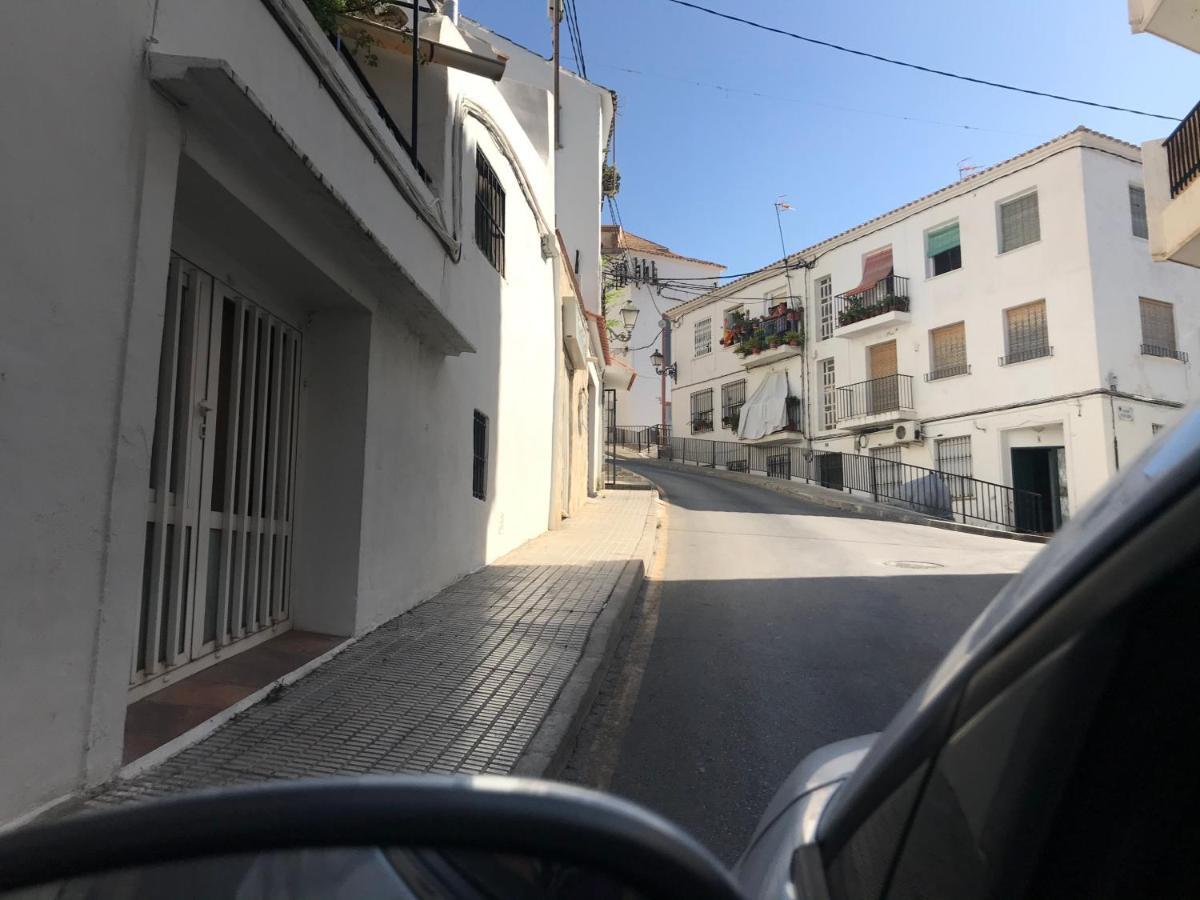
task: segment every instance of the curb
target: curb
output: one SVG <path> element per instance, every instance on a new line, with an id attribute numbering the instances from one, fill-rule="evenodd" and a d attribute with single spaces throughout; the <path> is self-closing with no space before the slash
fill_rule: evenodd
<path id="1" fill-rule="evenodd" d="M 671 461 L 640 457 L 639 462 L 671 470 L 693 472 L 729 481 L 756 486 L 811 502 L 829 508 L 858 513 L 878 520 L 925 526 L 988 537 L 1031 543 L 1044 544 L 1051 540 L 1046 536 L 1004 531 L 943 520 L 869 501 L 853 499 L 847 495 L 814 485 L 775 479 Z"/>
<path id="2" fill-rule="evenodd" d="M 657 502 L 653 502 L 634 556 L 625 565 L 602 611 L 591 627 L 581 657 L 510 774 L 517 776 L 554 779 L 563 769 L 614 655 L 643 584 L 648 564 L 655 552 L 660 514 Z"/>

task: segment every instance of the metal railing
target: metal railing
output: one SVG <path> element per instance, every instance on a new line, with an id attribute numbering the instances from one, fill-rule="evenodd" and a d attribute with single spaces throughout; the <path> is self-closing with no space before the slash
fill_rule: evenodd
<path id="1" fill-rule="evenodd" d="M 892 311 L 909 311 L 908 278 L 890 274 L 871 287 L 856 293 L 845 293 L 835 296 L 835 310 L 838 326 L 842 327 Z"/>
<path id="2" fill-rule="evenodd" d="M 998 365 L 1003 366 L 1044 357 L 1053 356 L 1053 347 L 1047 344 L 1037 344 L 1013 350 L 1009 353 L 998 358 Z"/>
<path id="3" fill-rule="evenodd" d="M 1180 194 L 1200 173 L 1200 103 L 1198 103 L 1164 141 L 1167 158 L 1170 195 L 1173 198 Z"/>
<path id="4" fill-rule="evenodd" d="M 970 364 L 960 364 L 933 369 L 924 375 L 924 380 L 927 382 L 960 375 L 970 374 L 971 370 Z"/>
<path id="5" fill-rule="evenodd" d="M 838 421 L 913 408 L 912 376 L 896 374 L 868 380 L 836 388 L 836 411 Z"/>
<path id="6" fill-rule="evenodd" d="M 797 446 L 767 446 L 689 437 L 672 437 L 658 426 L 617 429 L 617 442 L 627 448 L 656 453 L 657 458 L 687 464 L 811 483 L 935 517 L 970 524 L 1038 534 L 1046 531 L 1044 499 L 1041 494 L 973 478 L 872 456 L 812 450 Z"/>
<path id="7" fill-rule="evenodd" d="M 1186 363 L 1188 362 L 1188 354 L 1184 351 L 1160 345 L 1152 344 L 1142 344 L 1140 352 L 1144 355 L 1166 358 L 1171 358 Z"/>

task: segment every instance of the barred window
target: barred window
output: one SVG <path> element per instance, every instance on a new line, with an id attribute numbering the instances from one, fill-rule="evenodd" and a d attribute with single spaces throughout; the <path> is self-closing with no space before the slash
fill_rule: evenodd
<path id="1" fill-rule="evenodd" d="M 833 358 L 821 360 L 822 420 L 824 429 L 829 430 L 836 427 L 836 405 L 835 362 Z"/>
<path id="2" fill-rule="evenodd" d="M 710 388 L 695 392 L 690 395 L 691 409 L 691 433 L 713 431 L 713 390 Z"/>
<path id="3" fill-rule="evenodd" d="M 1132 232 L 1134 236 L 1141 238 L 1148 238 L 1148 228 L 1145 192 L 1141 186 L 1129 185 L 1129 196 Z"/>
<path id="4" fill-rule="evenodd" d="M 945 438 L 936 440 L 936 454 L 937 466 L 939 470 L 953 477 L 947 479 L 952 499 L 959 500 L 973 497 L 971 439 L 967 436 Z"/>
<path id="5" fill-rule="evenodd" d="M 483 154 L 476 148 L 477 175 L 475 205 L 475 240 L 486 258 L 502 276 L 505 272 L 505 193 L 495 172 Z"/>
<path id="6" fill-rule="evenodd" d="M 964 374 L 970 371 L 967 362 L 965 339 L 965 324 L 961 322 L 937 328 L 930 331 L 930 344 L 931 368 L 927 381 Z"/>
<path id="7" fill-rule="evenodd" d="M 1147 355 L 1164 356 L 1175 356 L 1177 351 L 1173 307 L 1171 303 L 1145 298 L 1139 298 L 1142 335 L 1142 352 Z"/>
<path id="8" fill-rule="evenodd" d="M 1156 435 L 1163 431 L 1165 427 L 1163 424 L 1156 423 L 1152 423 L 1152 435 Z"/>
<path id="9" fill-rule="evenodd" d="M 999 205 L 999 252 L 1004 253 L 1040 240 L 1040 223 L 1038 203 L 1038 195 L 1035 191 Z"/>
<path id="10" fill-rule="evenodd" d="M 1044 299 L 1005 310 L 1006 334 L 1006 355 L 1003 360 L 1004 365 L 1051 355 L 1051 349 L 1049 345 L 1045 306 Z"/>
<path id="11" fill-rule="evenodd" d="M 740 417 L 740 411 L 746 400 L 746 382 L 744 378 L 736 381 L 724 384 L 721 388 L 722 425 L 734 431 L 738 428 Z"/>
<path id="12" fill-rule="evenodd" d="M 473 483 L 472 492 L 474 497 L 481 500 L 486 500 L 488 457 L 488 417 L 478 410 L 474 410 L 473 437 Z"/>
<path id="13" fill-rule="evenodd" d="M 710 353 L 712 345 L 711 328 L 711 317 L 694 322 L 694 356 L 701 356 Z"/>
<path id="14" fill-rule="evenodd" d="M 819 308 L 820 328 L 820 340 L 832 338 L 834 326 L 832 286 L 831 276 L 824 276 L 816 281 L 816 290 Z"/>

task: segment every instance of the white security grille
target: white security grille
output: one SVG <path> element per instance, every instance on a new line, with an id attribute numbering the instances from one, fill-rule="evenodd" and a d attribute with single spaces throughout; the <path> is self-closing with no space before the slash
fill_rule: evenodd
<path id="1" fill-rule="evenodd" d="M 711 351 L 712 342 L 711 335 L 711 318 L 705 318 L 694 323 L 694 356 L 699 356 L 707 354 Z"/>
<path id="2" fill-rule="evenodd" d="M 295 453 L 299 422 L 300 332 L 240 296 L 196 267 L 177 257 L 172 260 L 168 287 L 149 493 L 142 600 L 131 677 L 135 684 L 288 619 Z"/>
<path id="3" fill-rule="evenodd" d="M 833 358 L 821 360 L 821 375 L 823 423 L 823 427 L 827 430 L 833 429 L 836 425 L 836 401 L 835 362 Z"/>
<path id="4" fill-rule="evenodd" d="M 1129 185 L 1129 195 L 1131 218 L 1131 226 L 1133 235 L 1140 238 L 1148 238 L 1148 227 L 1145 192 L 1143 188 L 1133 185 Z"/>
<path id="5" fill-rule="evenodd" d="M 831 276 L 825 276 L 817 280 L 816 286 L 819 314 L 820 340 L 832 338 L 834 328 L 832 284 Z"/>

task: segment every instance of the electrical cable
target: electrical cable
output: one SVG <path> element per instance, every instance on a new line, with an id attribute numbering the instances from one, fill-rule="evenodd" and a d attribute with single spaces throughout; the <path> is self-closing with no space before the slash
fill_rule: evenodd
<path id="1" fill-rule="evenodd" d="M 807 36 L 728 13 L 721 12 L 686 0 L 664 0 L 669 3 L 720 18 L 793 39 L 845 53 L 930 74 L 1003 90 L 1051 99 L 1075 104 L 1175 122 L 1180 121 L 1179 117 L 1149 112 L 1141 110 L 1077 98 L 1045 91 L 1022 87 L 965 75 L 905 61 Z"/>
<path id="2" fill-rule="evenodd" d="M 566 17 L 569 23 L 569 30 L 573 31 L 573 40 L 576 51 L 576 57 L 579 69 L 579 73 L 584 79 L 588 79 L 587 67 L 584 55 L 581 33 L 576 6 L 574 0 L 565 0 Z"/>

